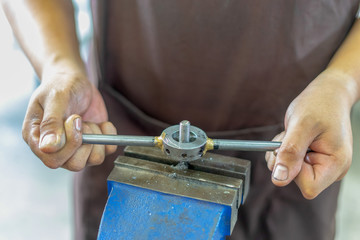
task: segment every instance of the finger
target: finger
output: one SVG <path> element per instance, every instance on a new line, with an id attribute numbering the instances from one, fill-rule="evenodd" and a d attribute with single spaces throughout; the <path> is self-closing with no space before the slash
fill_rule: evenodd
<path id="1" fill-rule="evenodd" d="M 276 150 L 272 151 L 266 152 L 266 156 L 267 166 L 270 171 L 272 171 L 275 164 L 276 157 L 278 150 L 277 148 Z M 285 133 L 284 131 L 274 137 L 272 141 L 282 141 L 284 137 Z"/>
<path id="2" fill-rule="evenodd" d="M 68 170 L 73 171 L 79 171 L 83 169 L 86 165 L 88 159 L 92 150 L 93 146 L 94 145 L 88 144 L 84 144 L 79 147 L 79 148 L 71 157 L 68 161 L 64 163 L 62 167 Z M 87 124 L 83 124 L 82 128 L 82 132 L 84 133 L 91 134 L 93 133 L 91 129 Z"/>
<path id="3" fill-rule="evenodd" d="M 64 121 L 66 112 L 69 107 L 68 102 L 64 94 L 59 93 L 56 91 L 51 91 L 43 104 L 44 111 L 43 118 L 40 125 L 40 144 L 39 148 L 46 153 L 53 153 L 58 151 L 65 145 L 66 137 L 64 129 Z"/>
<path id="4" fill-rule="evenodd" d="M 63 168 L 73 171 L 79 171 L 86 166 L 98 165 L 102 163 L 104 159 L 105 155 L 105 146 L 101 145 L 83 144 L 75 153 L 63 166 Z M 99 126 L 93 123 L 84 123 L 82 127 L 82 132 L 89 134 L 116 134 L 116 130 L 114 126 L 109 122 L 105 122 Z M 114 148 L 110 150 L 114 152 Z M 115 149 L 116 151 L 116 146 Z"/>
<path id="5" fill-rule="evenodd" d="M 303 126 L 303 124 L 299 124 L 296 126 L 292 126 L 290 125 L 286 132 L 281 145 L 277 154 L 274 167 L 272 174 L 272 180 L 275 185 L 280 186 L 284 186 L 290 183 L 299 173 L 301 169 L 308 148 L 314 139 L 316 135 L 313 135 L 315 131 L 311 131 L 307 126 Z"/>
<path id="6" fill-rule="evenodd" d="M 43 110 L 39 103 L 37 101 L 31 100 L 30 100 L 24 120 L 22 128 L 22 135 L 25 142 L 29 145 L 31 149 L 35 154 L 38 150 L 39 146 L 40 130 L 40 125 L 43 115 Z"/>
<path id="7" fill-rule="evenodd" d="M 274 153 L 271 151 L 267 151 L 265 154 L 265 161 L 268 162 L 271 157 L 271 155 Z"/>
<path id="8" fill-rule="evenodd" d="M 98 165 L 102 163 L 104 161 L 105 157 L 105 146 L 103 145 L 98 144 L 94 144 L 90 155 L 88 159 L 87 164 L 89 166 Z M 95 134 L 102 134 L 102 132 L 100 128 L 97 124 L 91 123 L 86 123 L 91 129 L 92 133 Z"/>
<path id="9" fill-rule="evenodd" d="M 334 162 L 331 156 L 325 154 L 319 153 L 311 152 L 306 154 L 307 161 L 303 163 L 301 171 L 298 175 L 294 180 L 297 185 L 306 199 L 313 199 L 325 189 L 337 180 L 338 176 L 339 168 Z"/>
<path id="10" fill-rule="evenodd" d="M 118 134 L 117 133 L 115 126 L 110 122 L 104 122 L 105 123 L 101 123 L 99 126 L 103 134 L 114 135 Z M 111 154 L 115 152 L 117 148 L 117 145 L 106 145 L 105 148 L 105 154 L 107 155 Z"/>
<path id="11" fill-rule="evenodd" d="M 65 123 L 66 139 L 66 143 L 62 149 L 54 153 L 46 153 L 41 150 L 37 145 L 38 141 L 36 141 L 36 137 L 30 137 L 29 145 L 33 151 L 41 160 L 47 167 L 54 169 L 59 167 L 63 165 L 76 151 L 80 147 L 82 142 L 81 131 L 79 128 L 81 129 L 81 119 L 79 115 L 72 115 L 67 119 Z M 35 127 L 33 131 L 37 131 Z M 30 133 L 33 134 L 35 133 Z"/>

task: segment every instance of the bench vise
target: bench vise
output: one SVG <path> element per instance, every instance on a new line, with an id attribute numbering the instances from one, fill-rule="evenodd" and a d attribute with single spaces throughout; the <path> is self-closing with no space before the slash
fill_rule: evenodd
<path id="1" fill-rule="evenodd" d="M 237 220 L 239 206 L 245 201 L 249 188 L 250 174 L 250 161 L 210 153 L 201 159 L 192 161 L 187 164 L 181 163 L 165 155 L 158 148 L 144 147 L 126 147 L 124 156 L 120 156 L 116 159 L 114 168 L 108 178 L 108 199 L 103 214 L 98 236 L 98 240 L 123 239 L 222 239 L 230 235 Z"/>
<path id="2" fill-rule="evenodd" d="M 280 147 L 282 142 L 234 140 L 211 139 L 200 129 L 191 125 L 185 120 L 179 124 L 165 129 L 159 137 L 109 135 L 89 135 L 83 134 L 83 144 L 103 144 L 127 146 L 124 151 L 124 156 L 119 156 L 115 161 L 115 166 L 108 178 L 108 199 L 103 214 L 98 235 L 98 240 L 123 239 L 224 239 L 231 234 L 237 220 L 238 210 L 245 201 L 249 190 L 251 163 L 246 160 L 206 152 L 213 150 L 264 151 L 272 151 Z"/>

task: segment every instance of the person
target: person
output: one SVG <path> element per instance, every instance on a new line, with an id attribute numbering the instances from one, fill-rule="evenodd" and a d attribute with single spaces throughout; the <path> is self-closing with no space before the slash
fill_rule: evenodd
<path id="1" fill-rule="evenodd" d="M 283 141 L 281 146 L 275 153 L 267 152 L 264 162 L 261 154 L 240 152 L 235 155 L 252 161 L 252 176 L 249 197 L 239 213 L 239 219 L 230 239 L 333 239 L 335 234 L 335 214 L 340 183 L 352 162 L 352 135 L 350 121 L 351 108 L 360 96 L 360 22 L 355 18 L 360 2 L 355 0 L 333 1 L 241 1 L 143 0 L 92 1 L 94 28 L 93 48 L 86 68 L 80 56 L 71 1 L 61 0 L 2 0 L 2 5 L 16 36 L 42 83 L 32 95 L 23 124 L 23 137 L 32 150 L 47 167 L 78 171 L 75 182 L 76 239 L 95 239 L 103 207 L 106 200 L 106 178 L 112 168 L 112 161 L 121 149 L 104 162 L 105 156 L 116 151 L 115 146 L 82 145 L 81 133 L 157 135 L 167 124 L 175 124 L 184 119 L 218 137 L 265 140 L 275 135 L 274 140 Z"/>

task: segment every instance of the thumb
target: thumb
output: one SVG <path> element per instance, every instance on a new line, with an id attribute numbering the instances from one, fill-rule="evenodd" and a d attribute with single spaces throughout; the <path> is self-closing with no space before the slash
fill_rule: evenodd
<path id="1" fill-rule="evenodd" d="M 66 137 L 64 129 L 64 120 L 67 106 L 66 102 L 62 99 L 58 98 L 52 98 L 48 99 L 44 105 L 44 113 L 43 118 L 40 125 L 40 138 L 39 147 L 42 152 L 47 153 L 53 153 L 58 151 L 64 146 L 66 141 Z"/>
<path id="2" fill-rule="evenodd" d="M 272 181 L 275 185 L 280 186 L 285 186 L 291 182 L 299 173 L 302 167 L 308 148 L 315 138 L 314 133 L 305 127 L 289 126 L 289 128 L 287 129 L 281 145 L 277 153 L 275 162 L 275 166 L 272 173 Z"/>

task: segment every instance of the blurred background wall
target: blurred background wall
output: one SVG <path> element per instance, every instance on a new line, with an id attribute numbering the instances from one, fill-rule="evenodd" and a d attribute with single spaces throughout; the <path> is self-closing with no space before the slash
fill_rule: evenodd
<path id="1" fill-rule="evenodd" d="M 10 28 L 2 12 L 0 11 L 0 132 L 0 240 L 44 239 L 61 240 L 73 239 L 73 230 L 72 173 L 62 169 L 52 170 L 45 167 L 35 156 L 22 140 L 21 129 L 22 122 L 31 93 L 38 86 L 33 71 L 15 41 Z M 360 132 L 360 104 L 354 108 L 352 116 L 354 133 L 354 158 L 352 166 L 342 184 L 339 209 L 337 217 L 337 240 L 356 240 L 360 237 L 360 191 L 358 191 L 360 184 L 360 164 L 359 160 Z M 86 57 L 86 47 L 91 34 L 91 24 L 88 0 L 73 0 L 76 7 L 76 16 L 78 31 L 82 44 L 82 55 Z"/>

